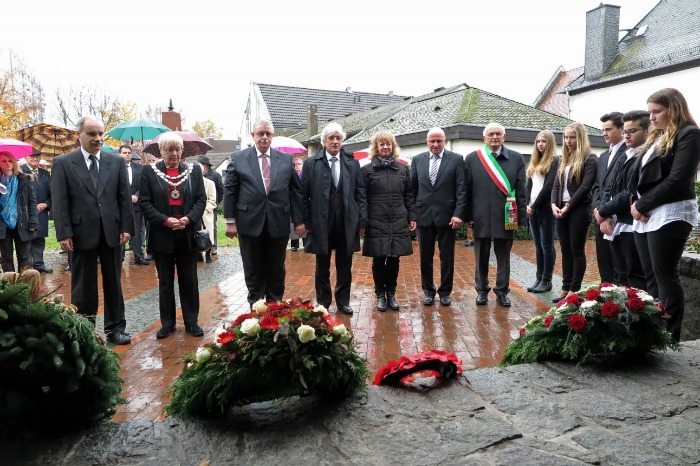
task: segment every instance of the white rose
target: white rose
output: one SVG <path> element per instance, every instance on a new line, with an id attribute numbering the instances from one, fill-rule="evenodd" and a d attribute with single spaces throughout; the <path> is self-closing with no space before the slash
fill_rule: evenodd
<path id="1" fill-rule="evenodd" d="M 329 314 L 327 309 L 322 305 L 316 305 L 314 309 L 315 312 L 319 312 L 323 314 L 323 315 L 327 315 Z"/>
<path id="2" fill-rule="evenodd" d="M 581 305 L 580 307 L 583 309 L 586 309 L 595 307 L 599 303 L 596 301 L 584 301 Z"/>
<path id="3" fill-rule="evenodd" d="M 301 325 L 297 330 L 298 337 L 301 342 L 304 343 L 311 341 L 315 339 L 315 329 L 308 325 Z"/>
<path id="4" fill-rule="evenodd" d="M 347 332 L 347 330 L 344 324 L 340 324 L 334 327 L 333 326 L 332 333 L 335 335 L 342 335 Z"/>
<path id="5" fill-rule="evenodd" d="M 243 321 L 241 325 L 241 331 L 245 334 L 250 336 L 254 336 L 260 331 L 260 327 L 258 319 L 254 318 L 250 318 Z"/>
<path id="6" fill-rule="evenodd" d="M 256 312 L 262 312 L 266 311 L 267 307 L 264 299 L 259 300 L 253 304 L 252 309 Z"/>
<path id="7" fill-rule="evenodd" d="M 654 302 L 654 298 L 649 294 L 644 292 L 639 292 L 637 296 L 638 296 L 638 298 L 646 303 L 652 303 Z"/>
<path id="8" fill-rule="evenodd" d="M 212 355 L 212 353 L 210 349 L 206 347 L 199 347 L 196 352 L 195 358 L 198 363 L 203 363 L 210 359 Z"/>
<path id="9" fill-rule="evenodd" d="M 602 292 L 609 292 L 618 289 L 618 287 L 614 285 L 610 285 L 612 286 L 601 287 L 600 290 Z"/>

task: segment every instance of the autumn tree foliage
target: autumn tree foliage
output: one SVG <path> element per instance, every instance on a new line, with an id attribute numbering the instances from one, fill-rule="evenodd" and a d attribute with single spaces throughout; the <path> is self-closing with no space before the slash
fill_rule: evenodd
<path id="1" fill-rule="evenodd" d="M 212 120 L 208 119 L 203 121 L 198 121 L 193 124 L 191 131 L 195 133 L 202 138 L 210 137 L 216 139 L 221 139 L 223 134 L 222 127 L 217 127 Z"/>
<path id="2" fill-rule="evenodd" d="M 25 98 L 21 90 L 15 85 L 15 81 L 13 73 L 9 71 L 0 76 L 0 137 L 11 137 L 13 132 L 30 124 L 37 123 L 32 121 L 32 117 L 41 113 L 43 108 L 39 101 Z"/>

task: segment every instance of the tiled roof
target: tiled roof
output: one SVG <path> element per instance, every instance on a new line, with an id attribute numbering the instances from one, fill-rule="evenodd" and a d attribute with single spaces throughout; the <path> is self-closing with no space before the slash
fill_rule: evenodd
<path id="1" fill-rule="evenodd" d="M 269 84 L 255 83 L 258 87 L 270 114 L 271 119 L 276 127 L 284 128 L 297 127 L 301 129 L 306 128 L 307 120 L 307 106 L 313 104 L 317 105 L 319 127 L 323 127 L 328 122 L 342 117 L 350 113 L 364 112 L 375 107 L 397 102 L 402 102 L 405 98 L 404 96 L 350 91 L 338 91 L 304 88 Z"/>
<path id="2" fill-rule="evenodd" d="M 417 97 L 401 103 L 389 105 L 372 111 L 354 115 L 336 120 L 348 134 L 347 144 L 368 141 L 375 132 L 382 130 L 388 131 L 395 135 L 407 134 L 427 130 L 432 127 L 447 127 L 460 124 L 483 126 L 490 122 L 497 121 L 509 129 L 529 129 L 539 131 L 545 129 L 560 131 L 572 120 L 475 88 L 464 84 Z M 301 134 L 294 137 L 302 141 L 318 140 L 319 135 L 310 136 Z M 600 130 L 588 126 L 590 134 L 600 134 Z"/>
<path id="3" fill-rule="evenodd" d="M 599 77 L 586 81 L 583 75 L 573 82 L 567 89 L 571 92 L 610 81 L 622 79 L 662 70 L 671 67 L 694 67 L 700 58 L 700 10 L 697 0 L 660 0 L 658 4 L 630 31 L 618 43 L 619 52 L 617 57 L 609 68 Z"/>
<path id="4" fill-rule="evenodd" d="M 538 97 L 533 105 L 537 108 L 565 117 L 569 115 L 569 101 L 568 96 L 560 92 L 576 79 L 583 74 L 584 68 L 580 67 L 567 71 L 560 67 L 550 81 Z"/>

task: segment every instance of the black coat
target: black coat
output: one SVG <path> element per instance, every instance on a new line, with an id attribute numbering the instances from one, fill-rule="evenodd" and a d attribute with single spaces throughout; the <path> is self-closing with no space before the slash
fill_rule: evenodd
<path id="1" fill-rule="evenodd" d="M 38 227 L 38 220 L 35 195 L 33 190 L 30 185 L 30 177 L 22 173 L 16 175 L 18 178 L 18 195 L 17 202 L 18 216 L 17 223 L 15 227 L 22 241 L 28 241 L 34 239 L 36 235 L 36 231 L 29 231 L 32 229 L 36 230 Z M 7 232 L 7 225 L 0 215 L 0 239 L 5 239 Z"/>
<path id="2" fill-rule="evenodd" d="M 611 190 L 611 185 L 614 181 L 614 174 L 617 163 L 620 157 L 625 157 L 625 153 L 628 148 L 624 142 L 616 152 L 612 161 L 609 162 L 610 156 L 610 151 L 609 149 L 605 151 L 599 156 L 597 165 L 596 178 L 592 192 L 592 205 L 594 208 L 598 207 L 601 202 L 603 193 L 606 189 Z"/>
<path id="3" fill-rule="evenodd" d="M 627 155 L 623 154 L 616 162 L 616 167 L 612 167 L 614 172 L 612 177 L 614 182 L 608 184 L 605 190 L 602 194 L 598 209 L 599 215 L 605 218 L 609 218 L 616 214 L 617 222 L 631 225 L 633 221 L 629 203 L 630 195 L 628 188 L 629 181 L 633 173 L 635 163 L 637 159 L 634 157 L 627 159 Z"/>
<path id="4" fill-rule="evenodd" d="M 152 251 L 164 253 L 172 253 L 175 246 L 175 236 L 173 230 L 165 226 L 166 219 L 171 216 L 171 211 L 168 186 L 165 181 L 157 176 L 152 166 L 144 164 L 140 181 L 140 190 L 139 203 L 145 219 L 149 225 L 149 231 L 148 252 Z M 184 214 L 192 221 L 184 230 L 190 237 L 196 230 L 201 229 L 201 221 L 206 205 L 206 196 L 201 168 L 194 164 L 188 180 L 181 185 L 182 189 L 183 208 Z M 163 162 L 159 161 L 155 166 L 162 172 L 166 170 Z M 181 174 L 186 168 L 186 164 L 181 162 L 179 168 Z"/>
<path id="5" fill-rule="evenodd" d="M 33 188 L 37 204 L 46 203 L 48 207 L 42 211 L 38 213 L 38 228 L 36 233 L 36 237 L 48 237 L 48 227 L 49 213 L 51 209 L 51 194 L 50 183 L 51 177 L 48 171 L 41 168 L 38 169 L 38 179 L 34 179 L 29 166 L 23 164 L 22 169 L 30 177 L 32 189 Z"/>
<path id="6" fill-rule="evenodd" d="M 588 154 L 584 162 L 583 172 L 579 181 L 573 180 L 570 175 L 567 185 L 567 190 L 570 196 L 569 205 L 571 209 L 580 206 L 590 206 L 592 202 L 592 191 L 596 177 L 598 161 L 597 157 L 593 154 Z M 563 196 L 563 185 L 557 175 L 555 180 L 551 195 L 551 203 L 560 208 L 564 207 Z"/>
<path id="7" fill-rule="evenodd" d="M 301 180 L 302 188 L 304 219 L 304 224 L 310 231 L 306 238 L 305 245 L 305 252 L 316 254 L 329 254 L 328 227 L 328 220 L 332 180 L 331 171 L 325 149 L 321 149 L 315 156 L 307 159 L 304 163 Z M 365 228 L 367 224 L 367 203 L 364 184 L 359 163 L 354 157 L 341 149 L 338 158 L 341 165 L 340 174 L 340 185 L 342 192 L 344 218 L 343 218 L 345 238 L 348 252 L 360 251 L 359 228 Z"/>
<path id="8" fill-rule="evenodd" d="M 551 211 L 551 193 L 560 163 L 561 163 L 561 157 L 557 156 L 553 158 L 553 159 L 548 172 L 545 176 L 544 184 L 537 198 L 533 200 L 531 199 L 531 195 L 533 187 L 533 182 L 531 178 L 528 178 L 526 186 L 526 203 L 534 210 L 539 210 L 541 209 Z"/>
<path id="9" fill-rule="evenodd" d="M 378 257 L 411 255 L 413 251 L 409 230 L 409 221 L 416 221 L 416 213 L 415 204 L 408 167 L 394 160 L 390 165 L 386 166 L 381 163 L 379 156 L 375 156 L 362 170 L 368 205 L 368 222 L 363 247 L 363 256 Z"/>

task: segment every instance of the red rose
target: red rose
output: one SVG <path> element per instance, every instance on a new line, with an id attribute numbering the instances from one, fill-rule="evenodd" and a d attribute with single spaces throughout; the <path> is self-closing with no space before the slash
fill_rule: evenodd
<path id="1" fill-rule="evenodd" d="M 245 320 L 249 318 L 256 317 L 251 313 L 247 313 L 241 315 L 233 322 L 232 327 L 235 327 L 239 325 Z"/>
<path id="2" fill-rule="evenodd" d="M 275 331 L 279 328 L 279 322 L 277 318 L 269 315 L 266 315 L 260 322 L 260 324 L 261 328 L 270 330 Z"/>
<path id="3" fill-rule="evenodd" d="M 665 307 L 664 303 L 660 302 L 657 305 L 657 306 L 661 311 L 665 311 Z"/>
<path id="4" fill-rule="evenodd" d="M 519 335 L 522 336 L 526 334 L 527 332 L 526 327 L 525 329 L 524 327 L 519 330 Z"/>
<path id="5" fill-rule="evenodd" d="M 631 310 L 632 312 L 639 313 L 643 311 L 645 307 L 645 303 L 640 299 L 636 297 L 634 297 L 629 299 L 626 303 L 627 308 Z"/>
<path id="6" fill-rule="evenodd" d="M 557 302 L 556 307 L 558 309 L 567 303 L 566 302 L 564 299 L 562 299 Z"/>
<path id="7" fill-rule="evenodd" d="M 585 295 L 586 299 L 586 300 L 595 301 L 599 298 L 601 293 L 600 290 L 596 289 L 591 289 L 593 290 L 588 290 Z"/>
<path id="8" fill-rule="evenodd" d="M 582 315 L 578 314 L 573 314 L 569 319 L 569 325 L 575 332 L 579 333 L 583 332 L 586 328 L 588 323 L 586 319 Z"/>
<path id="9" fill-rule="evenodd" d="M 224 344 L 230 343 L 235 337 L 235 333 L 230 331 L 226 331 L 219 335 L 217 342 L 218 343 L 223 345 Z"/>
<path id="10" fill-rule="evenodd" d="M 571 305 L 575 305 L 577 306 L 581 304 L 583 302 L 580 297 L 576 294 L 571 294 L 573 295 L 569 295 L 566 299 L 566 303 Z"/>
<path id="11" fill-rule="evenodd" d="M 554 317 L 550 315 L 551 316 L 547 316 L 544 321 L 544 327 L 549 328 Z"/>
<path id="12" fill-rule="evenodd" d="M 611 287 L 614 285 L 608 282 L 604 282 L 600 284 L 600 288 L 607 287 Z"/>
<path id="13" fill-rule="evenodd" d="M 605 303 L 601 306 L 601 315 L 605 316 L 606 317 L 612 317 L 616 316 L 619 311 L 621 310 L 619 306 L 613 302 L 610 301 Z"/>
<path id="14" fill-rule="evenodd" d="M 633 288 L 628 288 L 627 291 L 627 295 L 628 299 L 635 298 L 639 297 L 638 296 L 638 290 L 637 290 Z"/>

